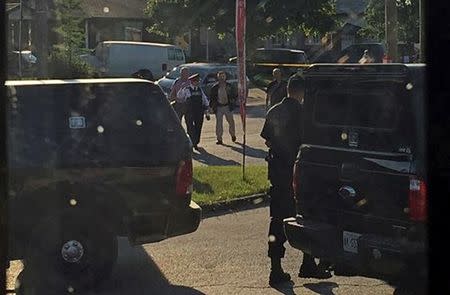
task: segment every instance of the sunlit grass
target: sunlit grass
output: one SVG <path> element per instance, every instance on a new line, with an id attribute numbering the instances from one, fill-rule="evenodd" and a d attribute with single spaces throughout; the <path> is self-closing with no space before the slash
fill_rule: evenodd
<path id="1" fill-rule="evenodd" d="M 246 167 L 246 176 L 244 181 L 242 178 L 242 166 L 220 166 L 194 167 L 194 189 L 193 200 L 201 205 L 206 204 L 211 204 L 236 198 L 264 192 L 268 191 L 269 185 L 267 177 L 267 166 L 264 165 L 260 166 L 250 166 Z"/>

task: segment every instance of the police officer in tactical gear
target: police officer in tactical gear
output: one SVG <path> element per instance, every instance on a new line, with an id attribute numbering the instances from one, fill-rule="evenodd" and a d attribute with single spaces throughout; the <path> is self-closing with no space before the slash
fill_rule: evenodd
<path id="1" fill-rule="evenodd" d="M 187 126 L 187 131 L 190 137 L 194 147 L 194 149 L 198 150 L 198 145 L 200 141 L 201 130 L 202 130 L 204 114 L 209 121 L 209 115 L 208 111 L 209 105 L 209 101 L 208 99 L 199 85 L 199 74 L 195 74 L 189 77 L 190 83 L 186 88 L 180 89 L 177 95 L 178 100 L 186 104 L 186 113 L 185 118 Z"/>
<path id="2" fill-rule="evenodd" d="M 266 144 L 269 148 L 268 162 L 269 178 L 271 185 L 269 192 L 270 198 L 270 211 L 269 244 L 268 255 L 271 260 L 271 271 L 269 279 L 269 284 L 273 286 L 290 280 L 290 275 L 284 272 L 281 265 L 281 260 L 284 256 L 286 238 L 283 227 L 283 219 L 289 217 L 295 216 L 295 202 L 292 189 L 293 171 L 293 167 L 301 144 L 302 124 L 301 118 L 303 95 L 304 97 L 304 80 L 299 77 L 293 77 L 288 81 L 287 92 L 288 96 L 269 110 L 267 114 L 266 119 L 261 135 L 266 140 Z M 320 270 L 315 263 L 314 258 L 305 254 L 303 262 L 298 276 L 303 277 L 328 278 L 330 274 Z"/>

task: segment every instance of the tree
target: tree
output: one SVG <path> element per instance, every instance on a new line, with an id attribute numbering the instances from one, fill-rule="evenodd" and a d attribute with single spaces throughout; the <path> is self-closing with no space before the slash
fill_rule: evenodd
<path id="1" fill-rule="evenodd" d="M 335 28 L 335 0 L 304 0 L 300 1 L 278 0 L 247 0 L 247 46 L 250 50 L 255 40 L 281 34 L 288 36 L 301 30 L 307 34 L 324 33 Z M 153 26 L 149 28 L 151 32 L 166 36 L 174 36 L 184 32 L 190 28 L 203 26 L 210 27 L 221 36 L 226 33 L 234 34 L 235 18 L 235 1 L 211 0 L 206 1 L 200 0 L 148 0 L 146 12 L 154 22 Z"/>
<path id="2" fill-rule="evenodd" d="M 53 46 L 53 49 L 50 57 L 49 66 L 49 76 L 53 78 L 67 79 L 74 78 L 88 78 L 94 75 L 93 69 L 78 57 L 87 49 L 83 49 L 84 39 L 83 16 L 80 0 L 55 0 L 55 8 L 54 12 L 56 16 L 57 23 L 54 29 L 58 36 L 57 44 Z"/>
<path id="3" fill-rule="evenodd" d="M 420 24 L 419 13 L 419 0 L 397 0 L 398 18 L 398 28 L 399 40 L 409 43 L 419 43 L 419 28 Z M 368 6 L 366 12 L 365 18 L 367 26 L 359 31 L 360 36 L 383 40 L 385 39 L 385 0 L 369 0 Z"/>
<path id="4" fill-rule="evenodd" d="M 80 0 L 55 0 L 55 12 L 57 20 L 57 25 L 54 31 L 58 34 L 59 42 L 54 47 L 58 54 L 61 54 L 66 57 L 70 61 L 80 53 L 82 47 L 83 49 L 84 35 L 83 20 Z"/>

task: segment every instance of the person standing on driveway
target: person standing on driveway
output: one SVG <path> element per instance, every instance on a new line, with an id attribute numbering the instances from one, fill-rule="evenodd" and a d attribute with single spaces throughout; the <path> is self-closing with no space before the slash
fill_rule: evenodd
<path id="1" fill-rule="evenodd" d="M 185 103 L 178 100 L 177 97 L 178 92 L 182 89 L 190 85 L 189 76 L 189 68 L 183 66 L 180 70 L 180 77 L 175 80 L 172 86 L 171 90 L 169 94 L 169 100 L 173 106 L 181 122 L 183 117 L 186 113 L 186 107 Z M 185 117 L 185 121 L 186 123 L 186 119 Z"/>
<path id="2" fill-rule="evenodd" d="M 286 82 L 282 80 L 282 73 L 280 69 L 276 67 L 273 71 L 273 81 L 269 84 L 267 88 L 266 103 L 266 110 L 270 109 L 272 107 L 276 104 L 282 101 L 287 95 L 287 84 Z"/>
<path id="3" fill-rule="evenodd" d="M 226 73 L 223 71 L 219 71 L 217 75 L 218 81 L 211 89 L 210 98 L 210 105 L 213 111 L 216 116 L 216 134 L 217 140 L 216 144 L 222 144 L 223 128 L 223 117 L 225 116 L 229 126 L 229 133 L 233 142 L 236 142 L 236 137 L 235 124 L 233 116 L 233 109 L 234 111 L 237 95 L 237 93 L 233 87 L 227 81 Z"/>
<path id="4" fill-rule="evenodd" d="M 271 185 L 269 190 L 270 200 L 270 209 L 269 244 L 268 255 L 271 260 L 271 270 L 268 283 L 272 286 L 285 282 L 290 281 L 290 275 L 284 272 L 281 265 L 281 259 L 285 254 L 285 250 L 284 244 L 287 240 L 283 227 L 283 219 L 296 215 L 296 206 L 292 187 L 293 175 L 293 169 L 298 152 L 301 144 L 302 124 L 302 107 L 301 103 L 304 93 L 304 81 L 299 77 L 294 77 L 289 80 L 287 88 L 288 96 L 269 110 L 261 135 L 266 141 L 266 144 L 269 148 L 268 164 L 269 178 Z M 306 277 L 325 278 L 330 277 L 330 274 L 320 271 L 315 262 L 313 257 L 308 255 L 304 254 L 304 260 L 299 272 L 299 277 Z"/>
<path id="5" fill-rule="evenodd" d="M 194 147 L 194 149 L 198 150 L 198 145 L 200 141 L 200 137 L 203 124 L 204 114 L 209 121 L 209 115 L 208 111 L 209 105 L 209 101 L 208 99 L 199 85 L 199 74 L 195 74 L 189 77 L 190 84 L 186 87 L 183 88 L 178 91 L 177 96 L 178 101 L 185 103 L 186 107 L 185 119 L 187 127 L 187 131 L 190 137 Z"/>

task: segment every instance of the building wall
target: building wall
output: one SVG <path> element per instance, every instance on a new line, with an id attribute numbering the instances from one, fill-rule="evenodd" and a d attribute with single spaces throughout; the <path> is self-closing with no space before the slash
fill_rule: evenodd
<path id="1" fill-rule="evenodd" d="M 106 18 L 95 18 L 86 20 L 87 36 L 87 48 L 93 49 L 99 41 L 142 41 L 144 33 L 144 21 L 139 19 L 128 19 Z"/>

